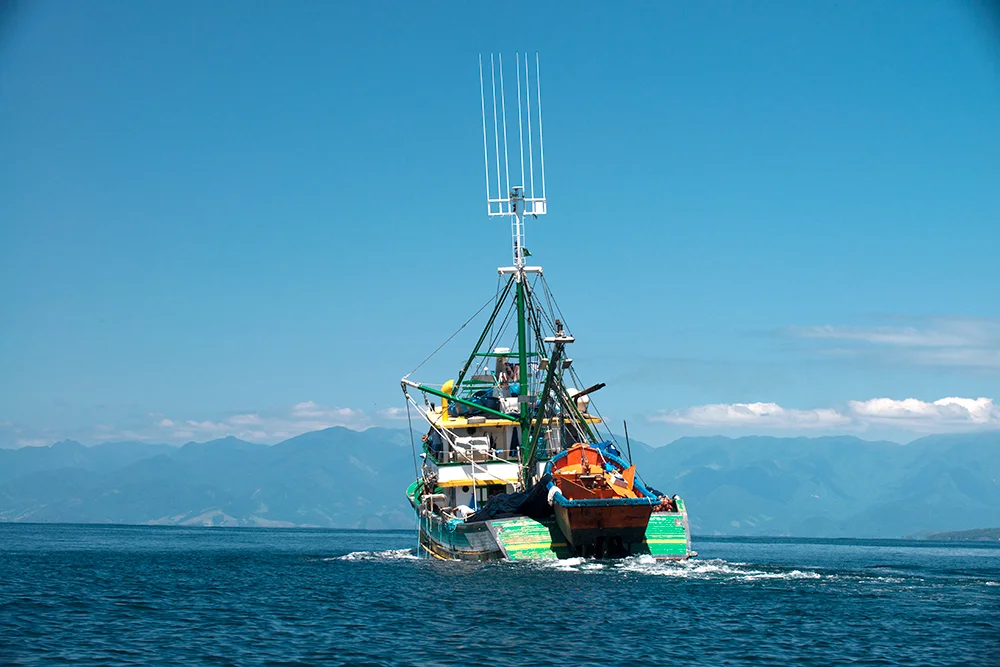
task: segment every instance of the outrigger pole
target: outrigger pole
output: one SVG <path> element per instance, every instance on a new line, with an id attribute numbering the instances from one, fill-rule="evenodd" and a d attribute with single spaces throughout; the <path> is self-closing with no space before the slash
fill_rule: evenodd
<path id="1" fill-rule="evenodd" d="M 499 411 L 493 410 L 482 405 L 459 397 L 425 385 L 416 383 L 404 378 L 401 382 L 403 385 L 412 387 L 422 392 L 428 393 L 437 396 L 450 402 L 454 402 L 489 414 L 497 418 L 513 421 L 518 421 L 518 418 Z"/>

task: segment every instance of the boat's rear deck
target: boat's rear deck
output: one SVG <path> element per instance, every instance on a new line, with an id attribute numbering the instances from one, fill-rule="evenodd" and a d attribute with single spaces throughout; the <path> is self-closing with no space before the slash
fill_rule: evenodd
<path id="1" fill-rule="evenodd" d="M 539 520 L 522 517 L 499 519 L 488 522 L 490 531 L 504 555 L 509 560 L 552 559 L 572 557 L 573 549 L 560 530 L 554 518 Z M 659 559 L 685 559 L 692 555 L 686 517 L 682 512 L 658 512 L 651 515 L 643 542 L 633 545 L 631 555 L 650 555 Z"/>

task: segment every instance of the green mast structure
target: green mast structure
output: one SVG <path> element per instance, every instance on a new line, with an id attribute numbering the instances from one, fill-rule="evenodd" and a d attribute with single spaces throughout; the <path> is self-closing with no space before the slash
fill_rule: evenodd
<path id="1" fill-rule="evenodd" d="M 525 216 L 536 218 L 547 213 L 539 58 L 537 52 L 530 59 L 527 53 L 517 52 L 514 61 L 515 89 L 512 96 L 506 93 L 503 57 L 499 54 L 489 54 L 489 77 L 484 76 L 484 57 L 480 55 L 480 81 L 486 191 L 488 216 L 505 218 L 510 221 L 512 234 L 512 266 L 499 268 L 500 275 L 511 275 L 516 283 L 516 302 L 518 335 L 519 399 L 520 442 L 523 448 L 535 412 L 534 401 L 529 384 L 528 361 L 530 340 L 526 312 L 530 308 L 527 275 L 541 273 L 541 268 L 525 266 L 524 229 Z M 508 122 L 508 101 L 512 115 L 516 107 L 517 124 Z M 525 467 L 525 484 L 530 484 L 530 471 Z M 485 103 L 488 98 L 491 103 L 490 114 Z M 514 136 L 516 124 L 516 143 L 507 139 Z M 492 129 L 487 120 L 492 119 Z"/>
<path id="2" fill-rule="evenodd" d="M 527 358 L 528 352 L 528 339 L 526 333 L 525 304 L 526 298 L 525 277 L 522 272 L 518 279 L 516 299 L 518 335 L 519 388 L 519 411 L 522 431 L 522 435 L 527 432 L 530 425 L 532 408 L 528 378 Z"/>

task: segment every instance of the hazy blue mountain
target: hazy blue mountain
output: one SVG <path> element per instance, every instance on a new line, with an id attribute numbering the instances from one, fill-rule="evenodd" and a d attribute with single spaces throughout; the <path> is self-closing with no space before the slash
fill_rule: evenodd
<path id="1" fill-rule="evenodd" d="M 904 445 L 886 442 L 870 442 L 851 437 L 797 438 L 748 437 L 733 439 L 720 437 L 683 438 L 661 448 L 634 452 L 642 476 L 659 489 L 679 494 L 687 500 L 693 531 L 698 534 L 897 537 L 932 531 L 969 529 L 993 525 L 1000 514 L 1000 432 L 982 434 L 935 436 Z"/>
<path id="2" fill-rule="evenodd" d="M 269 447 L 229 438 L 177 447 L 142 443 L 110 443 L 89 447 L 68 440 L 51 446 L 0 451 L 0 521 L 151 523 L 201 525 L 307 525 L 333 527 L 411 528 L 415 521 L 402 493 L 415 474 L 407 432 L 376 428 L 361 432 L 334 428 L 308 433 Z M 694 534 L 893 537 L 994 526 L 1000 513 L 1000 432 L 933 436 L 904 445 L 865 441 L 852 437 L 798 438 L 749 437 L 734 439 L 722 437 L 683 438 L 660 448 L 632 440 L 632 454 L 645 481 L 660 490 L 681 495 L 687 500 Z"/>
<path id="3" fill-rule="evenodd" d="M 216 525 L 303 525 L 374 528 L 413 526 L 413 519 L 402 493 L 414 477 L 408 436 L 395 430 L 373 429 L 363 432 L 334 428 L 298 436 L 273 446 L 258 445 L 231 438 L 176 447 L 131 443 L 132 449 L 108 444 L 87 448 L 75 443 L 0 452 L 0 521 L 146 523 Z M 122 464 L 116 466 L 109 463 L 116 455 Z"/>
<path id="4" fill-rule="evenodd" d="M 71 440 L 64 440 L 47 447 L 25 447 L 18 449 L 0 449 L 0 483 L 32 472 L 50 470 L 64 467 L 95 471 L 108 471 L 139 460 L 174 450 L 176 447 L 160 444 L 149 444 L 138 442 L 111 442 L 92 447 L 88 447 Z"/>
<path id="5" fill-rule="evenodd" d="M 958 531 L 929 534 L 925 538 L 931 540 L 956 541 L 1000 541 L 1000 528 L 984 528 L 962 531 Z"/>

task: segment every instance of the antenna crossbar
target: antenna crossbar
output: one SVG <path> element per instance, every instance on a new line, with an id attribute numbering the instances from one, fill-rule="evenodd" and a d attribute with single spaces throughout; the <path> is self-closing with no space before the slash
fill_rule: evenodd
<path id="1" fill-rule="evenodd" d="M 526 215 L 536 217 L 547 213 L 539 67 L 539 55 L 535 53 L 535 69 L 531 71 L 528 53 L 523 54 L 524 70 L 521 71 L 521 53 L 517 53 L 515 60 L 518 153 L 520 158 L 520 184 L 512 184 L 510 176 L 508 126 L 510 121 L 506 112 L 506 89 L 501 54 L 490 54 L 490 96 L 493 124 L 491 137 L 487 120 L 486 93 L 482 54 L 479 58 L 484 157 L 487 197 L 487 212 L 489 217 L 507 216 L 511 218 L 513 264 L 520 268 L 524 266 L 524 219 Z M 537 120 L 537 143 L 532 121 L 533 112 Z M 535 101 L 532 105 L 531 87 L 535 87 Z M 528 161 L 527 179 L 525 172 L 525 153 Z M 525 94 L 523 106 L 521 92 L 522 82 Z M 501 165 L 501 137 L 503 151 Z M 535 163 L 539 166 L 536 174 Z M 499 96 L 497 91 L 499 79 Z"/>

